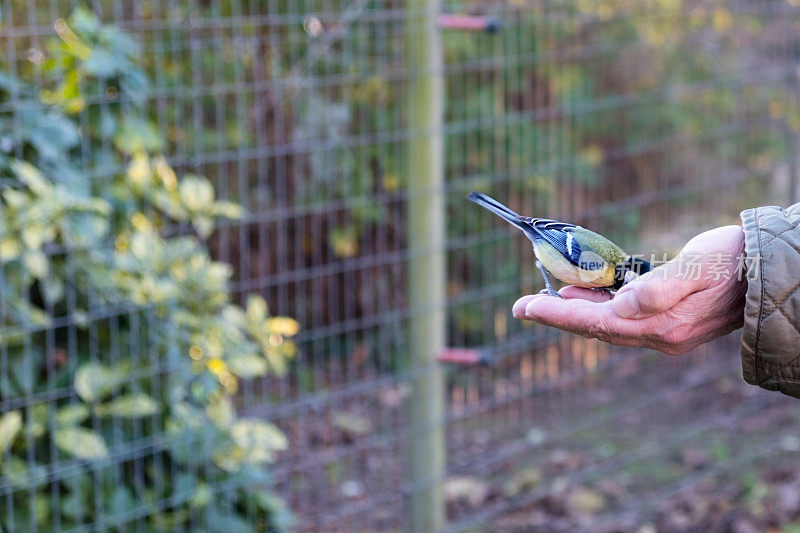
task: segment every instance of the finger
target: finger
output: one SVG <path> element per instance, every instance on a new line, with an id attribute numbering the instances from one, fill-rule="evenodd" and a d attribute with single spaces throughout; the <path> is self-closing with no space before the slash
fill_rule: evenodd
<path id="1" fill-rule="evenodd" d="M 528 319 L 525 315 L 525 309 L 528 303 L 533 299 L 540 296 L 545 296 L 543 295 L 526 295 L 517 300 L 513 305 L 512 310 L 512 314 L 515 318 L 522 319 Z"/>
<path id="2" fill-rule="evenodd" d="M 720 227 L 707 231 L 696 236 L 689 240 L 683 248 L 682 253 L 708 254 L 711 249 L 722 254 L 736 256 L 744 250 L 744 234 L 741 226 L 737 225 L 729 225 Z"/>
<path id="3" fill-rule="evenodd" d="M 679 256 L 673 260 L 634 280 L 620 289 L 613 301 L 613 309 L 619 317 L 633 319 L 644 318 L 667 311 L 687 296 L 704 288 L 706 281 L 703 276 L 686 276 L 681 266 L 685 264 L 685 260 Z"/>
<path id="4" fill-rule="evenodd" d="M 690 294 L 708 288 L 711 284 L 708 269 L 715 256 L 735 258 L 743 251 L 744 237 L 740 226 L 732 225 L 713 229 L 698 235 L 691 239 L 675 259 L 630 283 L 618 291 L 614 306 L 618 315 L 625 318 L 643 318 L 666 311 Z M 713 254 L 709 251 L 714 250 L 719 253 Z"/>
<path id="5" fill-rule="evenodd" d="M 601 303 L 609 300 L 612 298 L 612 294 L 608 291 L 604 289 L 592 289 L 571 285 L 562 288 L 559 293 L 564 299 L 581 299 L 593 302 Z"/>
<path id="6" fill-rule="evenodd" d="M 637 329 L 640 325 L 635 321 L 627 320 L 619 317 L 614 311 L 609 302 L 599 303 L 577 298 L 567 299 L 561 299 L 544 296 L 530 299 L 525 308 L 525 316 L 529 319 L 541 324 L 555 327 L 567 331 L 593 337 L 609 337 L 617 342 L 621 341 L 623 337 L 629 337 L 637 334 Z"/>

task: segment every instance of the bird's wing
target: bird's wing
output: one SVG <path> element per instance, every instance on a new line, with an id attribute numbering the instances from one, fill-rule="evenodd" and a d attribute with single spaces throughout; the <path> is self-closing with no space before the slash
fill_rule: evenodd
<path id="1" fill-rule="evenodd" d="M 579 266 L 581 254 L 583 251 L 579 243 L 574 237 L 572 233 L 578 226 L 568 223 L 548 219 L 528 217 L 521 217 L 525 224 L 531 228 L 535 234 L 554 247 L 569 261 L 574 265 Z"/>

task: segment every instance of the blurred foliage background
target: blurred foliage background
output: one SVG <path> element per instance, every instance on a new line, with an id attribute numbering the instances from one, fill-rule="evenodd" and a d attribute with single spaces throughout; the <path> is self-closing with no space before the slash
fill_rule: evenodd
<path id="1" fill-rule="evenodd" d="M 206 241 L 218 217 L 241 218 L 240 205 L 218 200 L 208 179 L 192 175 L 179 176 L 162 155 L 164 140 L 142 104 L 149 83 L 137 44 L 114 26 L 103 25 L 91 11 L 78 7 L 67 20 L 58 19 L 41 57 L 42 74 L 52 80 L 52 88 L 33 89 L 21 73 L 1 72 L 2 98 L 15 107 L 0 119 L 2 200 L 0 215 L 0 292 L 3 296 L 0 443 L 7 509 L 1 522 L 8 531 L 70 529 L 82 524 L 110 527 L 125 516 L 147 515 L 150 528 L 172 530 L 193 520 L 210 530 L 285 527 L 289 514 L 267 488 L 267 465 L 287 444 L 285 435 L 271 423 L 237 416 L 232 402 L 240 379 L 284 372 L 297 347 L 290 339 L 300 328 L 294 319 L 269 316 L 264 297 L 252 295 L 243 309 L 231 303 L 227 289 L 232 268 L 209 257 Z M 101 110 L 86 103 L 100 91 L 113 102 Z M 211 502 L 221 485 L 226 488 L 222 505 Z M 257 509 L 249 524 L 241 519 L 246 508 Z"/>
<path id="2" fill-rule="evenodd" d="M 59 1 L 8 0 L 0 9 L 0 244 L 0 524 L 11 530 L 75 530 L 91 522 L 102 528 L 239 530 L 403 528 L 410 487 L 402 457 L 410 436 L 405 406 L 408 390 L 406 274 L 406 141 L 419 132 L 408 131 L 403 91 L 412 75 L 403 58 L 404 4 L 398 0 Z M 443 30 L 445 103 L 443 131 L 448 218 L 448 340 L 452 346 L 480 347 L 495 358 L 491 368 L 452 368 L 448 376 L 448 514 L 454 524 L 488 523 L 513 529 L 517 509 L 569 531 L 602 520 L 647 520 L 654 510 L 633 505 L 641 477 L 671 487 L 688 471 L 716 474 L 744 441 L 734 435 L 701 433 L 729 426 L 756 404 L 735 378 L 735 344 L 714 345 L 686 363 L 662 361 L 645 352 L 627 353 L 511 320 L 510 307 L 516 296 L 540 288 L 527 244 L 462 199 L 473 188 L 493 194 L 518 211 L 586 225 L 641 253 L 674 253 L 687 238 L 714 225 L 736 222 L 739 209 L 767 203 L 787 204 L 797 199 L 799 8 L 793 0 L 454 0 L 441 3 L 444 12 L 496 16 L 503 24 L 497 33 Z M 703 406 L 688 420 L 685 408 L 631 421 L 632 414 L 665 397 Z M 691 446 L 674 448 L 659 432 L 677 427 Z M 618 487 L 595 487 L 596 472 L 616 472 L 600 476 Z M 563 512 L 553 511 L 553 493 L 565 501 Z"/>

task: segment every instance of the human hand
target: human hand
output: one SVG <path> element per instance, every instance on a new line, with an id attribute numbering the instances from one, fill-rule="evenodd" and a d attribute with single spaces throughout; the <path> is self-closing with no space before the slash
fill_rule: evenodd
<path id="1" fill-rule="evenodd" d="M 744 252 L 744 235 L 741 227 L 733 225 L 709 230 L 691 239 L 673 260 L 632 281 L 621 288 L 613 299 L 609 292 L 571 286 L 561 288 L 562 299 L 544 294 L 524 296 L 513 305 L 513 314 L 516 318 L 528 320 L 617 345 L 653 348 L 671 355 L 680 355 L 695 347 L 742 327 L 747 280 L 739 271 L 739 258 Z"/>

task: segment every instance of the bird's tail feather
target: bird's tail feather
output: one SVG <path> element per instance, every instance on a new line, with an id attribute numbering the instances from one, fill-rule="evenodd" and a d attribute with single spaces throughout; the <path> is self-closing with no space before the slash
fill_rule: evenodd
<path id="1" fill-rule="evenodd" d="M 526 231 L 530 231 L 530 228 L 520 220 L 520 216 L 515 212 L 506 206 L 490 197 L 482 193 L 472 192 L 465 197 L 469 200 L 489 210 L 514 225 Z"/>

